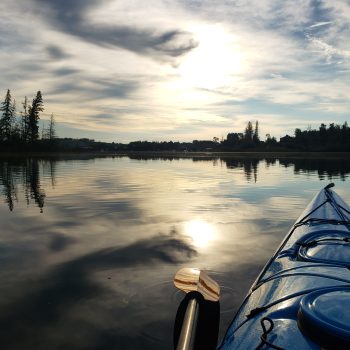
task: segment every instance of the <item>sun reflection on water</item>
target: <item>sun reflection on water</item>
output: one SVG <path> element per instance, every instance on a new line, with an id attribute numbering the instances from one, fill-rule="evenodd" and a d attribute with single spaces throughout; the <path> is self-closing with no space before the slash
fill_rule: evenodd
<path id="1" fill-rule="evenodd" d="M 216 232 L 214 226 L 211 224 L 202 220 L 197 219 L 189 221 L 185 224 L 185 228 L 184 233 L 192 239 L 193 243 L 195 246 L 203 248 L 208 246 L 211 241 L 215 238 L 215 234 Z"/>

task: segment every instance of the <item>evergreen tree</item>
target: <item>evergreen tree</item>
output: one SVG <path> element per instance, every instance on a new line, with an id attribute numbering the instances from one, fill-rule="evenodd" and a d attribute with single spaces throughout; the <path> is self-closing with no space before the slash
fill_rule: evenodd
<path id="1" fill-rule="evenodd" d="M 296 139 L 297 139 L 301 138 L 302 132 L 300 128 L 296 128 L 294 134 Z"/>
<path id="2" fill-rule="evenodd" d="M 32 142 L 36 141 L 39 137 L 39 120 L 40 118 L 39 113 L 43 111 L 44 110 L 43 105 L 43 101 L 42 96 L 40 91 L 38 91 L 36 97 L 33 99 L 32 106 L 29 107 L 28 120 L 28 139 Z"/>
<path id="3" fill-rule="evenodd" d="M 244 137 L 245 141 L 250 142 L 253 140 L 253 136 L 254 132 L 253 131 L 253 127 L 251 121 L 249 121 L 245 130 L 245 132 Z"/>
<path id="4" fill-rule="evenodd" d="M 319 140 L 321 145 L 325 145 L 327 142 L 327 128 L 325 124 L 323 123 L 322 123 L 319 128 Z"/>
<path id="5" fill-rule="evenodd" d="M 24 142 L 28 141 L 29 125 L 29 109 L 27 96 L 25 96 L 25 98 L 23 102 L 22 101 L 23 110 L 21 113 L 21 125 L 20 130 L 21 128 L 21 138 Z"/>
<path id="6" fill-rule="evenodd" d="M 6 140 L 10 140 L 12 135 L 12 128 L 14 124 L 15 118 L 15 105 L 12 101 L 12 97 L 9 89 L 8 89 L 6 94 L 5 99 L 1 104 L 0 111 L 2 111 L 2 115 L 0 121 L 0 139 L 1 141 Z"/>
<path id="7" fill-rule="evenodd" d="M 341 134 L 342 142 L 345 142 L 350 143 L 350 139 L 348 138 L 349 134 L 349 128 L 347 122 L 345 122 L 342 126 L 341 130 Z"/>
<path id="8" fill-rule="evenodd" d="M 19 121 L 17 118 L 16 113 L 15 113 L 14 113 L 13 122 L 11 128 L 11 138 L 12 142 L 17 143 L 20 141 L 21 137 L 21 126 Z M 13 101 L 13 106 L 14 112 L 17 112 L 16 111 L 16 100 Z"/>
<path id="9" fill-rule="evenodd" d="M 256 121 L 255 126 L 255 128 L 253 138 L 254 143 L 259 143 L 260 140 L 259 135 L 259 130 L 258 121 Z"/>

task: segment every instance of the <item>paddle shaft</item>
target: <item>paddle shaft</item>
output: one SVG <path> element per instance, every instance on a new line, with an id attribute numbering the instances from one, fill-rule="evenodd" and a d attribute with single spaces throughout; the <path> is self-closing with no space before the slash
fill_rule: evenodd
<path id="1" fill-rule="evenodd" d="M 195 297 L 189 300 L 184 318 L 179 339 L 178 344 L 176 350 L 189 350 L 193 349 L 196 331 L 197 322 L 199 305 Z"/>

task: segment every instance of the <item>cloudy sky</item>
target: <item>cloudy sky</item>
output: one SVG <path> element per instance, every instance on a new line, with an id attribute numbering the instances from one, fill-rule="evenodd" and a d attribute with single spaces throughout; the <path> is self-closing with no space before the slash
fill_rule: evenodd
<path id="1" fill-rule="evenodd" d="M 278 138 L 287 133 L 292 134 L 295 128 L 318 127 L 320 123 L 344 123 L 350 114 L 350 2 L 346 0 L 146 0 L 0 0 L 0 91 L 3 97 L 9 88 L 17 102 L 18 111 L 24 97 L 33 98 L 37 90 L 41 90 L 44 98 L 45 110 L 41 118 L 45 121 L 54 112 L 59 136 L 90 137 L 99 140 L 126 142 L 134 140 L 172 140 L 187 141 L 226 137 L 228 132 L 241 132 L 249 120 L 259 120 L 261 139 L 268 133 Z"/>

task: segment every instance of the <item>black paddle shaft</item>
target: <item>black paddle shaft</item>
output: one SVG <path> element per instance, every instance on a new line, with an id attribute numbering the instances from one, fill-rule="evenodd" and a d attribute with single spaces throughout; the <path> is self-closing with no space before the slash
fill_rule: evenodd
<path id="1" fill-rule="evenodd" d="M 189 349 L 198 350 L 200 349 L 215 350 L 217 346 L 218 335 L 219 331 L 220 311 L 220 306 L 219 302 L 206 301 L 200 293 L 196 292 L 189 292 L 179 306 L 175 320 L 174 331 L 174 349 L 179 350 Z M 182 338 L 186 335 L 187 340 L 186 344 L 191 347 L 178 347 L 184 345 Z M 185 331 L 186 327 L 190 332 Z"/>

